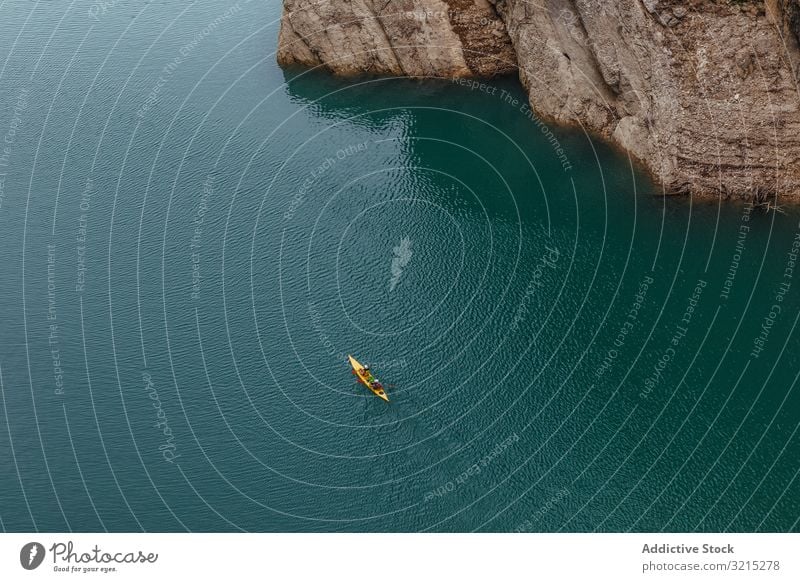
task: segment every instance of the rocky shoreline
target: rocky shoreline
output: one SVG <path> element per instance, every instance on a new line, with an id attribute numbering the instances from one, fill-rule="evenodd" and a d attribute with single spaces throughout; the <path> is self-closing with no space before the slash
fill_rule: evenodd
<path id="1" fill-rule="evenodd" d="M 541 0 L 285 0 L 277 55 L 280 65 L 324 66 L 337 75 L 352 76 L 365 74 L 449 78 L 474 77 L 485 78 L 517 71 L 537 115 L 560 123 L 577 124 L 616 143 L 640 160 L 663 186 L 666 194 L 688 194 L 766 202 L 777 196 L 800 201 L 800 0 Z"/>

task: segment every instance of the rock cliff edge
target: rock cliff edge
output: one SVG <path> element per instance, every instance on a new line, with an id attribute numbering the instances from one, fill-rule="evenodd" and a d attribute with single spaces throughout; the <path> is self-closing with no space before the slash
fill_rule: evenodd
<path id="1" fill-rule="evenodd" d="M 612 140 L 641 160 L 664 186 L 666 192 L 733 197 L 762 201 L 776 195 L 800 199 L 800 47 L 800 0 L 351 0 L 285 0 L 277 58 L 281 65 L 323 66 L 340 75 L 378 74 L 423 77 L 485 77 L 517 71 L 533 107 L 541 116 L 563 123 L 579 124 Z"/>

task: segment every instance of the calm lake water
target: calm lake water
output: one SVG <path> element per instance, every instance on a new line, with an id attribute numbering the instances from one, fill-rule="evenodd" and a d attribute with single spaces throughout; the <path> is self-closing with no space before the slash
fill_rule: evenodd
<path id="1" fill-rule="evenodd" d="M 660 198 L 658 189 L 623 154 L 575 129 L 551 128 L 532 119 L 517 80 L 497 79 L 482 90 L 454 82 L 387 79 L 336 80 L 321 72 L 282 71 L 275 63 L 279 2 L 131 2 L 5 3 L 0 27 L 0 314 L 0 527 L 12 531 L 237 531 L 798 531 L 800 484 L 798 306 L 800 209 L 766 212 L 739 204 Z M 349 353 L 368 363 L 388 387 L 389 405 L 355 384 L 345 358 Z"/>

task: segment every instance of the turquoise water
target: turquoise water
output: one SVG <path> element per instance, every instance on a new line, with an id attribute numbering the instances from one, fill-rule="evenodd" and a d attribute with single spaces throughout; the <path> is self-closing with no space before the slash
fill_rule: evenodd
<path id="1" fill-rule="evenodd" d="M 500 78 L 483 90 L 448 81 L 387 79 L 336 80 L 321 72 L 279 69 L 274 62 L 279 5 L 259 2 L 189 4 L 180 11 L 157 2 L 56 4 L 18 2 L 5 6 L 0 29 L 0 139 L 8 138 L 0 155 L 0 313 L 0 525 L 7 531 L 660 531 L 798 531 L 800 454 L 798 439 L 798 289 L 793 243 L 800 232 L 800 209 L 767 212 L 740 204 L 665 198 L 625 155 L 575 129 L 549 127 L 532 119 L 517 81 Z M 371 365 L 392 399 L 388 406 L 355 383 L 345 360 L 348 353 Z"/>

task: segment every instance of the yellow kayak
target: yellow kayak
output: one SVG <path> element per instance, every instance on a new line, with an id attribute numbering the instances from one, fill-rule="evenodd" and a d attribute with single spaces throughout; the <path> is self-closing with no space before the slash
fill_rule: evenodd
<path id="1" fill-rule="evenodd" d="M 349 354 L 348 357 L 350 364 L 353 369 L 353 373 L 357 376 L 358 380 L 376 395 L 387 402 L 389 401 L 388 396 L 387 396 L 381 383 L 373 376 L 368 367 L 364 366 L 351 356 Z"/>

